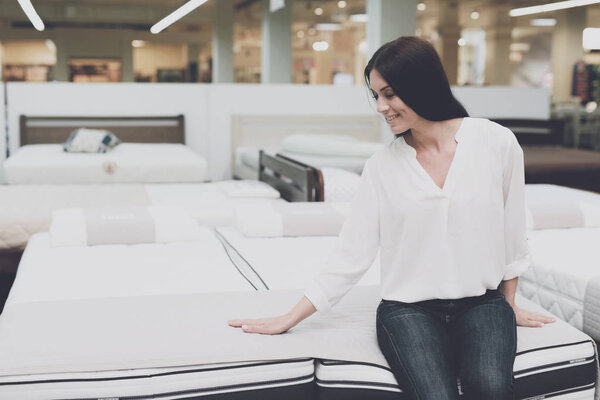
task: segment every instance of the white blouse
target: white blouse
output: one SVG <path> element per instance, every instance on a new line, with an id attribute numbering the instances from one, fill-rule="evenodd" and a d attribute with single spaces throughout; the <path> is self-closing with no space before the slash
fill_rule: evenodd
<path id="1" fill-rule="evenodd" d="M 502 280 L 509 280 L 523 273 L 529 267 L 529 253 L 526 239 L 523 153 L 513 133 L 508 129 L 486 119 L 464 118 L 456 134 L 457 148 L 443 187 L 437 186 L 416 158 L 416 151 L 401 137 L 371 157 L 366 164 L 353 202 L 351 214 L 345 222 L 332 256 L 305 295 L 319 311 L 327 310 L 337 303 L 368 269 L 380 248 L 381 294 L 383 299 L 410 302 L 434 299 L 452 299 L 482 295 L 488 289 L 496 289 Z"/>

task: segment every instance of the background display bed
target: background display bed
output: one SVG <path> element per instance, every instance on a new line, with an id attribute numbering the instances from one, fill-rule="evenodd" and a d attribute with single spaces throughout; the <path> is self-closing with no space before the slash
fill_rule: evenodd
<path id="1" fill-rule="evenodd" d="M 256 163 L 259 149 L 267 149 L 273 154 L 281 151 L 281 143 L 288 136 L 294 134 L 328 134 L 347 135 L 364 141 L 381 142 L 381 116 L 375 115 L 340 116 L 336 115 L 232 115 L 232 130 L 231 155 L 233 176 L 242 179 L 257 179 L 258 173 Z M 359 167 L 362 171 L 362 163 L 353 158 L 345 157 L 318 157 L 309 155 L 299 156 L 289 153 L 285 155 L 317 168 L 328 167 L 344 168 L 356 172 Z M 245 151 L 247 155 L 242 156 Z"/>
<path id="2" fill-rule="evenodd" d="M 20 146 L 26 146 L 11 157 L 5 162 L 5 175 L 7 182 L 12 184 L 27 183 L 80 183 L 167 182 L 192 182 L 205 181 L 207 177 L 206 161 L 189 149 L 174 144 L 185 144 L 185 128 L 183 115 L 171 116 L 125 117 L 80 117 L 76 116 L 52 117 L 20 115 Z M 81 127 L 107 130 L 116 134 L 122 142 L 128 146 L 117 148 L 104 154 L 75 154 L 62 152 L 58 145 L 66 141 L 74 130 Z M 27 146 L 43 144 L 47 146 Z"/>
<path id="3" fill-rule="evenodd" d="M 512 130 L 523 148 L 525 165 L 525 183 L 547 183 L 600 192 L 600 152 L 563 147 L 565 120 L 560 120 L 499 119 L 494 121 Z"/>
<path id="4" fill-rule="evenodd" d="M 531 257 L 531 266 L 520 278 L 518 289 L 520 294 L 538 304 L 555 315 L 588 334 L 596 340 L 600 340 L 600 273 L 598 269 L 597 244 L 600 240 L 600 228 L 592 227 L 580 228 L 529 230 L 527 234 Z M 525 191 L 527 203 L 544 203 L 569 204 L 584 203 L 600 207 L 600 195 L 596 193 L 553 185 L 526 185 Z"/>

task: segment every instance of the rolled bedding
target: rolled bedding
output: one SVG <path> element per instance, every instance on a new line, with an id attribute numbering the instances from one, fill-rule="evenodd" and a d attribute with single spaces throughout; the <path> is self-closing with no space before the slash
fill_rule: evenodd
<path id="1" fill-rule="evenodd" d="M 532 202 L 527 204 L 526 211 L 526 217 L 527 229 L 532 230 L 556 229 L 595 227 L 600 227 L 600 207 L 594 204 L 589 203 L 559 202 Z"/>
<path id="2" fill-rule="evenodd" d="M 55 247 L 68 246 L 82 246 L 120 244 L 164 243 L 201 240 L 202 232 L 197 223 L 180 208 L 159 206 L 150 206 L 148 207 L 113 208 L 77 208 L 63 209 L 53 212 L 50 227 L 51 244 Z"/>
<path id="3" fill-rule="evenodd" d="M 278 203 L 244 205 L 235 208 L 235 225 L 246 237 L 280 237 L 289 236 L 293 237 L 306 236 L 335 236 L 339 234 L 344 221 L 350 210 L 350 203 L 299 202 L 285 203 Z"/>

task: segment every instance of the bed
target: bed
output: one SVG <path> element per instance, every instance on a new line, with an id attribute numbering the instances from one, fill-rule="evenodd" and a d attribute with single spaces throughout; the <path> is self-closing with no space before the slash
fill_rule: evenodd
<path id="1" fill-rule="evenodd" d="M 283 312 L 296 302 L 313 275 L 331 247 L 333 237 L 312 238 L 246 239 L 230 228 L 219 228 L 214 238 L 186 245 L 190 250 L 173 259 L 168 270 L 159 267 L 170 246 L 101 246 L 68 251 L 47 246 L 48 234 L 35 235 L 28 246 L 6 308 L 0 319 L 0 397 L 15 399 L 32 398 L 139 398 L 276 399 L 396 398 L 400 391 L 377 347 L 373 322 L 379 297 L 377 266 L 342 301 L 331 314 L 314 316 L 293 329 L 291 334 L 272 336 L 250 335 L 226 326 L 225 320 L 232 317 L 272 315 Z M 519 352 L 515 366 L 517 399 L 552 396 L 558 399 L 594 399 L 596 377 L 596 359 L 593 340 L 561 321 L 540 330 L 519 328 Z M 265 284 L 256 288 L 234 274 L 225 246 L 237 254 Z M 90 266 L 81 265 L 84 259 L 97 259 Z M 105 269 L 107 260 L 115 260 L 118 264 Z M 518 299 L 525 307 L 536 308 L 526 300 Z M 110 284 L 115 273 L 121 281 Z M 133 262 L 130 256 L 150 263 Z"/>
<path id="2" fill-rule="evenodd" d="M 4 162 L 5 179 L 8 184 L 79 184 L 102 183 L 147 183 L 200 182 L 207 180 L 207 166 L 205 160 L 185 145 L 185 129 L 183 115 L 173 116 L 141 117 L 45 117 L 20 115 L 20 148 Z M 107 153 L 64 153 L 61 143 L 65 142 L 73 130 L 84 127 L 112 131 L 123 142 Z"/>
<path id="3" fill-rule="evenodd" d="M 291 135 L 341 135 L 367 142 L 381 142 L 381 119 L 378 115 L 348 116 L 316 115 L 266 115 L 260 116 L 234 115 L 232 123 L 232 174 L 235 178 L 244 179 L 258 179 L 259 151 L 263 150 L 272 155 L 278 153 L 317 168 L 337 168 L 360 174 L 368 156 L 330 156 L 318 154 L 286 152 L 282 147 L 282 142 Z"/>
<path id="4" fill-rule="evenodd" d="M 600 153 L 594 151 L 568 148 L 563 146 L 565 120 L 537 120 L 515 119 L 494 120 L 513 131 L 523 148 L 525 165 L 525 177 L 526 183 L 552 184 L 600 192 Z"/>

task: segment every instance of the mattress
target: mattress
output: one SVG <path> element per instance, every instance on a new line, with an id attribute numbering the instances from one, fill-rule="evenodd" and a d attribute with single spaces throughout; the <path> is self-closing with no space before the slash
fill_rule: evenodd
<path id="1" fill-rule="evenodd" d="M 24 248 L 30 236 L 35 233 L 48 231 L 52 212 L 61 208 L 84 207 L 129 207 L 153 205 L 158 206 L 175 206 L 184 208 L 189 214 L 202 224 L 213 226 L 226 225 L 233 221 L 233 205 L 259 201 L 284 201 L 272 198 L 273 194 L 267 191 L 262 195 L 255 193 L 253 197 L 230 196 L 222 189 L 223 185 L 231 183 L 245 184 L 239 181 L 227 181 L 218 183 L 168 184 L 126 184 L 64 185 L 0 185 L 0 250 Z M 254 187 L 257 182 L 247 182 Z"/>
<path id="2" fill-rule="evenodd" d="M 254 171 L 254 179 L 258 179 L 259 157 L 259 150 L 264 150 L 271 154 L 278 153 L 319 169 L 328 167 L 342 169 L 359 174 L 362 173 L 365 163 L 368 158 L 358 157 L 324 156 L 301 154 L 286 152 L 277 147 L 270 147 L 249 146 L 245 147 L 238 147 L 235 151 L 235 162 L 234 171 L 243 171 L 242 173 L 246 174 L 250 171 Z M 239 176 L 240 178 L 249 179 L 253 178 L 249 176 Z"/>
<path id="3" fill-rule="evenodd" d="M 595 346 L 588 336 L 561 321 L 538 330 L 518 327 L 519 340 L 517 357 L 515 363 L 515 391 L 517 399 L 552 397 L 560 399 L 594 399 L 594 385 L 596 374 Z M 217 229 L 231 245 L 239 251 L 271 290 L 296 289 L 307 287 L 322 267 L 337 238 L 333 237 L 276 238 L 269 239 L 246 238 L 230 227 Z M 316 357 L 315 374 L 319 399 L 394 399 L 401 391 L 387 365 L 382 363 L 343 361 Z M 358 283 L 359 287 L 366 286 L 364 290 L 379 282 L 378 258 Z M 519 296 L 518 302 L 522 306 L 535 311 L 544 312 L 541 307 Z"/>
<path id="4" fill-rule="evenodd" d="M 207 165 L 204 159 L 182 144 L 152 143 L 123 143 L 106 153 L 66 153 L 59 144 L 26 145 L 20 148 L 4 162 L 4 174 L 7 184 L 58 184 L 125 183 L 201 182 L 207 180 Z"/>
<path id="5" fill-rule="evenodd" d="M 235 387 L 239 389 L 259 387 L 267 382 L 302 386 L 313 380 L 312 359 L 318 359 L 315 375 L 320 399 L 339 398 L 350 389 L 369 394 L 368 398 L 377 398 L 399 390 L 391 380 L 388 367 L 377 346 L 374 319 L 379 297 L 379 287 L 357 287 L 350 292 L 330 314 L 313 316 L 284 335 L 271 336 L 246 334 L 225 324 L 225 320 L 233 316 L 274 315 L 290 308 L 302 294 L 297 291 L 272 291 L 105 298 L 12 304 L 0 318 L 0 398 L 95 398 L 100 397 L 183 398 Z M 589 337 L 562 321 L 540 329 L 518 328 L 519 344 L 515 367 L 517 399 L 545 397 L 593 399 L 596 368 L 594 344 Z M 520 298 L 520 305 L 532 309 L 536 306 Z M 306 393 L 316 389 L 303 386 Z"/>

